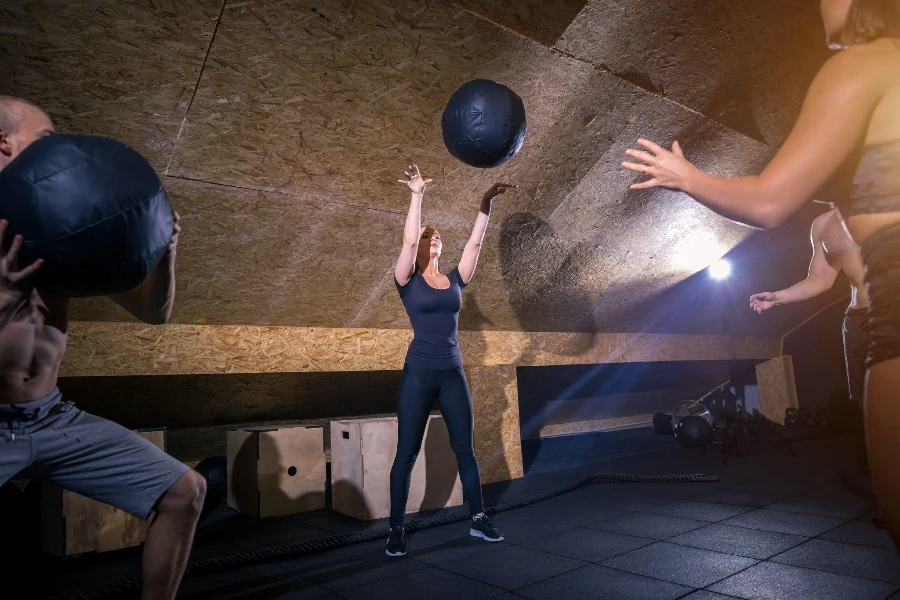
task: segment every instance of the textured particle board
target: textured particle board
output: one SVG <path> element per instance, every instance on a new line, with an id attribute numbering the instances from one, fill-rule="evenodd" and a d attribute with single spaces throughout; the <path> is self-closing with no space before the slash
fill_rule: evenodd
<path id="1" fill-rule="evenodd" d="M 760 412 L 768 419 L 776 423 L 784 424 L 787 408 L 797 408 L 798 404 L 796 387 L 791 356 L 784 356 L 774 358 L 756 366 L 760 403 Z"/>
<path id="2" fill-rule="evenodd" d="M 409 200 L 395 181 L 410 160 L 417 161 L 425 174 L 435 179 L 433 195 L 439 203 L 463 207 L 476 199 L 497 177 L 518 181 L 528 202 L 523 208 L 553 209 L 626 123 L 616 112 L 629 94 L 640 98 L 645 92 L 596 70 L 590 65 L 561 55 L 444 2 L 327 0 L 314 3 L 254 2 L 227 6 L 199 86 L 170 174 L 242 186 L 323 195 L 342 202 L 405 211 Z M 521 154 L 505 166 L 487 172 L 466 167 L 451 157 L 442 144 L 439 120 L 448 99 L 461 84 L 479 76 L 503 82 L 522 96 L 528 112 L 529 132 Z"/>
<path id="3" fill-rule="evenodd" d="M 727 0 L 663 0 L 655 2 L 590 0 L 556 44 L 558 49 L 606 69 L 644 88 L 660 94 L 754 138 L 779 146 L 792 126 L 812 76 L 828 56 L 817 3 L 774 0 L 738 3 Z"/>
<path id="4" fill-rule="evenodd" d="M 523 476 L 516 369 L 514 365 L 498 365 L 496 366 L 467 366 L 466 373 L 471 393 L 473 397 L 475 431 L 474 440 L 475 451 L 484 483 L 514 479 Z"/>
<path id="5" fill-rule="evenodd" d="M 396 330 L 173 325 L 155 327 L 126 323 L 96 323 L 72 322 L 69 331 L 68 350 L 61 368 L 61 376 L 94 376 L 220 373 L 254 373 L 394 370 L 401 368 L 412 334 L 411 330 Z M 481 331 L 460 333 L 460 338 L 464 359 L 468 365 L 509 365 L 530 366 L 672 360 L 716 360 L 770 358 L 780 353 L 780 338 L 676 334 L 567 334 Z"/>
<path id="6" fill-rule="evenodd" d="M 177 264 L 177 297 L 172 318 L 174 322 L 221 324 L 347 326 L 366 305 L 373 290 L 386 275 L 397 257 L 404 216 L 271 192 L 267 193 L 165 178 L 165 184 L 173 205 L 182 217 Z M 84 320 L 133 320 L 105 298 L 73 302 L 73 318 Z"/>
<path id="7" fill-rule="evenodd" d="M 146 156 L 157 169 L 166 169 L 211 38 L 222 0 L 172 0 L 145 2 L 118 0 L 114 2 L 28 0 L 3 3 L 0 7 L 0 53 L 3 57 L 3 93 L 24 97 L 40 105 L 51 115 L 60 131 L 111 136 L 129 144 Z"/>
<path id="8" fill-rule="evenodd" d="M 452 4 L 548 46 L 552 45 L 567 28 L 587 2 L 583 0 L 519 0 L 512 2 L 505 0 L 451 0 Z"/>

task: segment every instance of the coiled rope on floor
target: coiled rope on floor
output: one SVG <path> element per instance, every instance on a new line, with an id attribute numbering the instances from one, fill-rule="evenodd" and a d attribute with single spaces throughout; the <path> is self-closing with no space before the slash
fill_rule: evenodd
<path id="1" fill-rule="evenodd" d="M 387 538 L 388 529 L 384 528 L 349 534 L 342 534 L 288 544 L 277 547 L 193 562 L 187 565 L 185 575 L 195 575 L 289 559 L 352 545 Z M 569 484 L 555 487 L 538 493 L 485 504 L 485 511 L 490 515 L 537 503 L 573 491 L 586 485 L 598 483 L 717 483 L 720 477 L 699 474 L 655 476 L 602 473 L 586 477 Z M 105 600 L 141 590 L 141 577 L 133 577 L 75 594 L 60 597 L 56 600 Z M 459 507 L 435 516 L 411 521 L 403 527 L 409 533 L 469 519 L 471 515 L 467 508 Z"/>

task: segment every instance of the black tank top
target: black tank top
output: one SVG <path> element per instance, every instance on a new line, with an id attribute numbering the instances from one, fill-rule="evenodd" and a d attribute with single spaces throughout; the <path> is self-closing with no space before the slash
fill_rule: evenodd
<path id="1" fill-rule="evenodd" d="M 854 215 L 893 212 L 900 211 L 900 140 L 893 141 L 865 148 L 858 164 L 847 200 L 840 213 L 846 218 Z"/>
<path id="2" fill-rule="evenodd" d="M 446 289 L 438 289 L 430 286 L 420 274 L 416 273 L 404 287 L 395 280 L 395 284 L 414 330 L 414 338 L 409 347 L 406 359 L 406 364 L 434 370 L 444 370 L 462 367 L 462 360 L 458 338 L 458 317 L 462 304 L 462 290 L 466 287 L 456 267 L 448 275 L 450 287 Z"/>

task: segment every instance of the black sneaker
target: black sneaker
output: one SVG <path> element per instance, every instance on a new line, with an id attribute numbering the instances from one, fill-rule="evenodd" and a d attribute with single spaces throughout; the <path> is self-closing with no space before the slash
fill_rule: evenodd
<path id="1" fill-rule="evenodd" d="M 504 540 L 503 536 L 486 514 L 473 518 L 470 532 L 470 536 L 479 537 L 489 542 L 499 542 Z"/>
<path id="2" fill-rule="evenodd" d="M 407 545 L 405 541 L 403 526 L 399 527 L 391 527 L 389 537 L 387 542 L 386 553 L 388 556 L 395 557 L 403 556 L 407 554 Z"/>

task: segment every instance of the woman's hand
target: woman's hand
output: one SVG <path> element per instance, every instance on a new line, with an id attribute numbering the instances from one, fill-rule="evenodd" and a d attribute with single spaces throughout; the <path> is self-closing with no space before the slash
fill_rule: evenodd
<path id="1" fill-rule="evenodd" d="M 398 181 L 409 186 L 413 193 L 418 194 L 423 194 L 427 185 L 431 183 L 432 179 L 423 179 L 416 165 L 411 165 L 405 173 L 406 179 Z"/>
<path id="2" fill-rule="evenodd" d="M 483 195 L 483 200 L 491 200 L 497 196 L 506 192 L 511 189 L 517 189 L 517 185 L 501 183 L 497 182 Z"/>
<path id="3" fill-rule="evenodd" d="M 625 162 L 621 163 L 621 167 L 650 176 L 649 180 L 631 185 L 630 189 L 642 189 L 657 187 L 685 191 L 689 177 L 696 169 L 684 156 L 680 145 L 677 141 L 673 142 L 671 152 L 646 139 L 639 139 L 637 143 L 645 148 L 650 152 L 632 149 L 626 151 L 627 155 L 644 163 Z"/>

